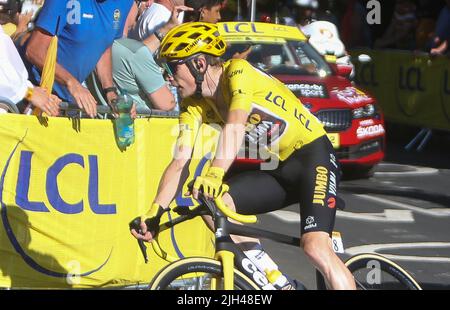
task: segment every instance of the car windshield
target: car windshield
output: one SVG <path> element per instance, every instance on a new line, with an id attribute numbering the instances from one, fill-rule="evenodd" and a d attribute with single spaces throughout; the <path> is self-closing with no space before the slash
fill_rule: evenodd
<path id="1" fill-rule="evenodd" d="M 332 74 L 332 70 L 318 52 L 306 42 L 298 41 L 284 41 L 282 42 L 250 42 L 228 43 L 227 51 L 224 57 L 227 60 L 240 54 L 240 57 L 246 59 L 255 66 L 271 74 L 302 75 L 307 75 L 323 77 Z"/>

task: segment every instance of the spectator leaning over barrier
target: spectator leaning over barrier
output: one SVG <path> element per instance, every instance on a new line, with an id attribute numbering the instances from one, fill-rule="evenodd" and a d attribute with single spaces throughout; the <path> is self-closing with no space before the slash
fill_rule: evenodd
<path id="1" fill-rule="evenodd" d="M 34 13 L 30 11 L 25 13 L 20 13 L 20 0 L 2 0 L 0 3 L 0 23 L 3 27 L 4 33 L 8 35 L 14 40 L 22 34 L 28 30 L 28 25 L 31 21 Z M 42 2 L 37 0 L 35 0 L 32 2 L 38 4 Z"/>
<path id="2" fill-rule="evenodd" d="M 112 48 L 113 66 L 113 76 L 115 84 L 123 91 L 130 95 L 136 103 L 138 111 L 154 109 L 169 111 L 174 109 L 176 104 L 174 97 L 167 85 L 163 77 L 161 68 L 154 61 L 153 54 L 159 46 L 159 40 L 155 35 L 151 35 L 142 42 L 128 38 L 123 38 L 115 41 Z M 159 35 L 163 36 L 171 29 L 179 24 L 178 15 L 188 9 L 186 6 L 175 6 L 170 21 L 158 30 Z"/>
<path id="3" fill-rule="evenodd" d="M 187 12 L 185 15 L 184 22 L 199 22 L 216 23 L 221 20 L 221 16 L 220 12 L 223 7 L 224 0 L 186 0 L 185 2 L 186 6 L 193 8 L 193 12 Z"/>
<path id="4" fill-rule="evenodd" d="M 130 32 L 129 37 L 133 39 L 142 41 L 147 38 L 151 35 L 155 33 L 158 29 L 164 26 L 169 20 L 172 12 L 175 6 L 180 6 L 184 5 L 184 0 L 156 0 L 142 12 L 136 23 L 133 28 Z M 180 14 L 180 18 L 179 21 L 181 22 L 183 18 L 183 14 Z"/>
<path id="5" fill-rule="evenodd" d="M 432 42 L 433 46 L 430 53 L 434 55 L 440 55 L 448 53 L 449 49 L 450 37 L 450 0 L 446 0 L 446 5 L 441 11 L 437 22 L 435 31 L 435 35 Z"/>
<path id="6" fill-rule="evenodd" d="M 59 39 L 56 72 L 56 82 L 53 90 L 64 100 L 75 103 L 92 118 L 96 116 L 97 102 L 88 90 L 81 84 L 95 68 L 109 104 L 117 97 L 116 90 L 113 86 L 111 47 L 114 40 L 122 37 L 127 32 L 126 23 L 128 15 L 136 14 L 137 7 L 133 0 L 85 0 L 81 3 L 77 0 L 46 0 L 36 23 L 36 27 L 26 46 L 26 59 L 30 62 L 29 69 L 31 78 L 36 84 L 40 82 L 40 77 L 48 47 L 53 36 L 57 35 Z"/>
<path id="7" fill-rule="evenodd" d="M 8 107 L 1 103 L 2 100 L 15 104 L 20 110 L 27 106 L 29 102 L 43 111 L 50 116 L 57 116 L 59 113 L 59 103 L 62 101 L 56 96 L 47 94 L 45 90 L 39 87 L 35 87 L 28 79 L 28 73 L 10 37 L 2 31 L 0 26 L 0 114 L 8 112 Z"/>

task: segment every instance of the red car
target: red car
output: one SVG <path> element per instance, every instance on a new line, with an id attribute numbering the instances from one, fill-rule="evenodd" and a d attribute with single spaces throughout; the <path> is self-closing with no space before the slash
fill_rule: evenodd
<path id="1" fill-rule="evenodd" d="M 323 124 L 343 166 L 344 173 L 349 172 L 353 175 L 362 176 L 370 175 L 373 167 L 383 159 L 385 143 L 385 129 L 383 116 L 373 96 L 356 88 L 346 76 L 350 73 L 346 69 L 331 65 L 309 44 L 306 37 L 297 28 L 282 25 L 263 23 L 239 22 L 219 23 L 219 30 L 229 45 L 225 58 L 238 57 L 244 57 L 255 66 L 269 73 L 284 83 L 300 100 Z M 255 159 L 238 158 L 238 164 L 254 163 Z"/>

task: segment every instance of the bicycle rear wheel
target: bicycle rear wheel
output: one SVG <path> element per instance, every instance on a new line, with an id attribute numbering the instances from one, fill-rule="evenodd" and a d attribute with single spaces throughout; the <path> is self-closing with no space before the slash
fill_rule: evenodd
<path id="1" fill-rule="evenodd" d="M 367 290 L 421 290 L 420 285 L 401 267 L 392 261 L 380 255 L 374 254 L 360 254 L 354 256 L 347 260 L 345 264 L 354 276 L 358 289 Z"/>
<path id="2" fill-rule="evenodd" d="M 211 259 L 199 257 L 194 257 L 177 261 L 167 266 L 156 275 L 149 288 L 153 290 L 211 290 L 212 288 L 211 283 L 212 279 L 216 279 L 217 283 L 216 289 L 219 290 L 223 289 L 223 272 L 221 264 L 219 261 Z M 256 284 L 238 270 L 234 269 L 234 290 L 258 290 L 259 288 Z"/>

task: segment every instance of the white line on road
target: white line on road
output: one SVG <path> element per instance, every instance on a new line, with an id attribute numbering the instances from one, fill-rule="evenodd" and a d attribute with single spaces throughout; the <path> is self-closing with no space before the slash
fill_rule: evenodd
<path id="1" fill-rule="evenodd" d="M 450 263 L 450 257 L 432 257 L 420 256 L 404 255 L 390 254 L 380 253 L 380 251 L 392 250 L 411 249 L 428 249 L 430 248 L 435 249 L 446 248 L 450 248 L 450 242 L 424 242 L 420 243 L 402 243 L 380 244 L 374 244 L 357 246 L 345 249 L 345 253 L 353 256 L 354 255 L 364 253 L 378 253 L 392 260 L 401 261 L 411 261 L 425 263 Z"/>
<path id="2" fill-rule="evenodd" d="M 396 165 L 398 167 L 402 167 L 410 169 L 409 171 L 383 171 L 375 172 L 374 175 L 377 176 L 413 176 L 418 175 L 435 174 L 439 172 L 439 170 L 437 169 L 426 167 L 422 167 L 406 165 L 402 165 L 385 163 L 380 163 L 379 165 L 383 167 L 393 167 L 390 169 L 395 170 Z"/>
<path id="3" fill-rule="evenodd" d="M 383 198 L 366 195 L 355 195 L 358 197 L 368 200 L 375 201 L 382 204 L 393 206 L 404 209 L 407 209 L 413 211 L 417 213 L 423 214 L 436 217 L 449 217 L 450 215 L 450 209 L 444 208 L 440 208 L 426 209 L 418 207 L 413 206 L 408 204 L 402 203 L 387 199 Z"/>
<path id="4" fill-rule="evenodd" d="M 365 221 L 376 222 L 385 222 L 408 223 L 414 223 L 415 221 L 413 216 L 412 211 L 404 210 L 397 210 L 387 209 L 382 213 L 357 213 L 342 211 L 338 210 L 337 215 L 338 217 L 348 219 L 353 219 Z"/>
<path id="5" fill-rule="evenodd" d="M 337 210 L 337 216 L 341 218 L 350 219 L 363 220 L 361 221 L 379 222 L 412 223 L 414 222 L 414 218 L 411 211 L 403 210 L 394 210 L 388 209 L 381 213 L 356 213 Z M 292 223 L 300 223 L 300 216 L 298 213 L 291 211 L 284 211 L 276 211 L 269 213 L 271 215 L 285 222 Z"/>
<path id="6" fill-rule="evenodd" d="M 300 223 L 300 214 L 292 211 L 288 211 L 278 210 L 279 211 L 275 211 L 268 213 L 268 214 L 273 216 L 285 222 L 292 223 Z"/>

